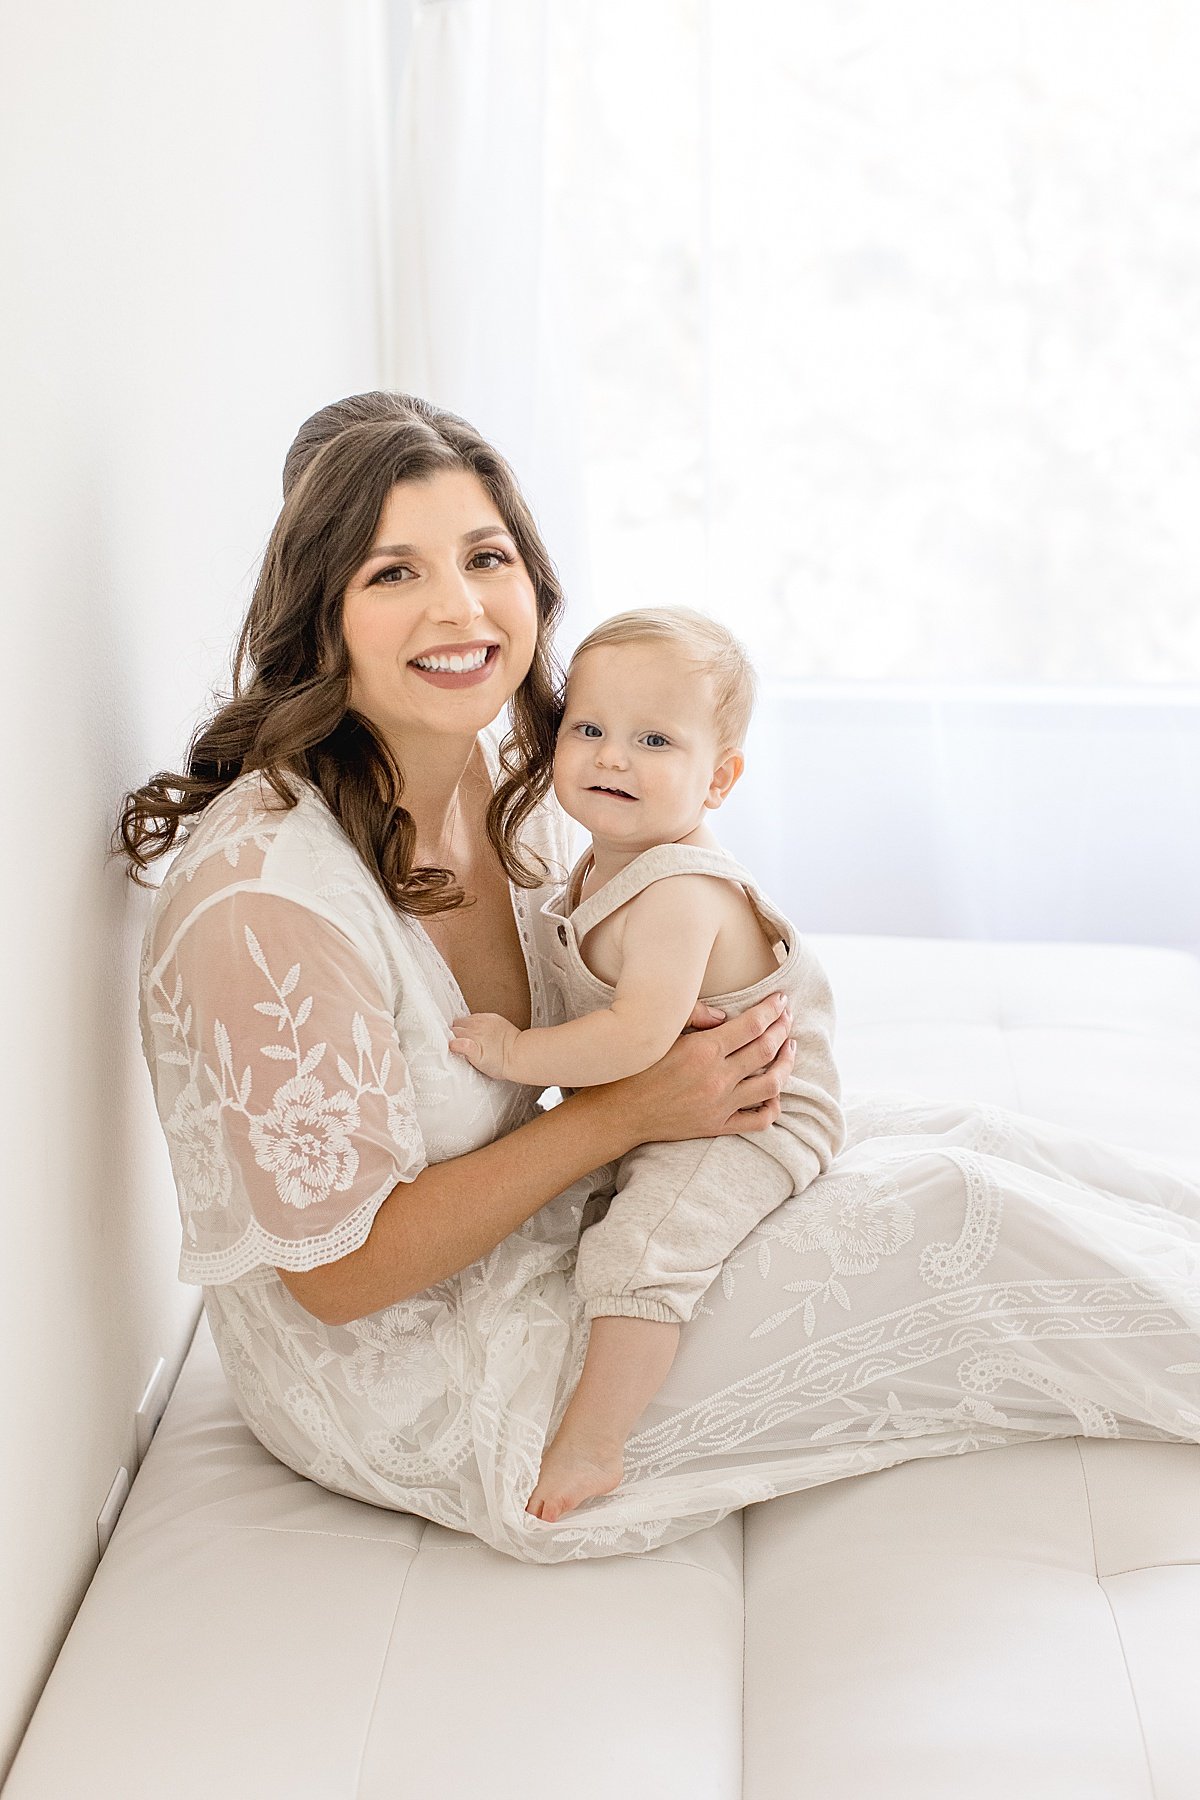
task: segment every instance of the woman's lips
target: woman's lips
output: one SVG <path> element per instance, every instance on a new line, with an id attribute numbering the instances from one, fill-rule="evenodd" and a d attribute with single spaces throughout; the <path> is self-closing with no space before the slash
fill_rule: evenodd
<path id="1" fill-rule="evenodd" d="M 408 665 L 409 669 L 426 682 L 440 688 L 466 688 L 481 684 L 488 679 L 498 657 L 499 647 L 493 644 L 488 649 L 485 661 L 478 669 L 455 671 L 422 668 L 412 661 Z"/>

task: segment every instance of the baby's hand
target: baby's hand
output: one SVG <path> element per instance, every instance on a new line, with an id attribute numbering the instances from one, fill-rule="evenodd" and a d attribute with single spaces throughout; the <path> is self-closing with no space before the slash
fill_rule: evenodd
<path id="1" fill-rule="evenodd" d="M 489 1012 L 456 1018 L 453 1022 L 454 1037 L 450 1041 L 450 1051 L 465 1058 L 477 1069 L 489 1077 L 504 1079 L 506 1058 L 520 1034 L 517 1027 L 501 1016 Z"/>

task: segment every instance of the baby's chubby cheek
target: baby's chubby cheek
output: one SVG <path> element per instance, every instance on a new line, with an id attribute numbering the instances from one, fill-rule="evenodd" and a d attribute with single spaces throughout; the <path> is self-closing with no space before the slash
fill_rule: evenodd
<path id="1" fill-rule="evenodd" d="M 561 746 L 556 748 L 552 771 L 552 784 L 553 790 L 560 803 L 566 806 L 570 791 L 570 757 Z"/>

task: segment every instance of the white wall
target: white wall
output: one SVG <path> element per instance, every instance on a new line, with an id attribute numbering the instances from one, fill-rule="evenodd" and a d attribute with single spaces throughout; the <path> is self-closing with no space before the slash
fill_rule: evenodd
<path id="1" fill-rule="evenodd" d="M 119 1464 L 134 1466 L 133 1411 L 158 1356 L 177 1366 L 196 1312 L 196 1292 L 177 1286 L 174 1193 L 135 1033 L 135 957 L 147 901 L 105 856 L 116 805 L 125 788 L 179 758 L 210 686 L 223 682 L 229 643 L 277 504 L 279 465 L 295 425 L 317 405 L 380 380 L 367 150 L 382 71 L 374 0 L 207 0 L 203 7 L 15 1 L 0 16 L 0 328 L 5 421 L 0 466 L 0 647 L 5 660 L 0 1119 L 4 1156 L 0 1293 L 5 1481 L 0 1497 L 0 1776 L 96 1564 L 95 1520 Z"/>

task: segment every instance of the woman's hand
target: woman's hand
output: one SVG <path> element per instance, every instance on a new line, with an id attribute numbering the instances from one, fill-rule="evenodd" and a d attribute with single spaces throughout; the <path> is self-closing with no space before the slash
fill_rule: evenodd
<path id="1" fill-rule="evenodd" d="M 720 1015 L 700 1002 L 690 1018 L 690 1028 L 659 1062 L 640 1074 L 608 1086 L 638 1133 L 637 1142 L 678 1140 L 764 1130 L 779 1119 L 779 1095 L 794 1065 L 796 1047 L 790 1037 L 791 1013 L 784 996 L 776 994 L 721 1024 Z"/>

